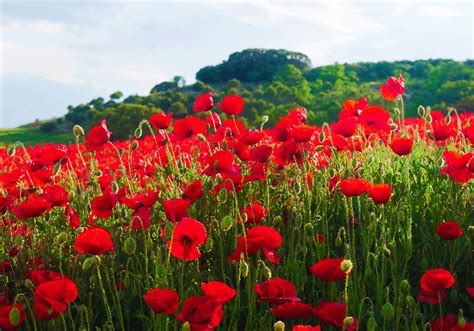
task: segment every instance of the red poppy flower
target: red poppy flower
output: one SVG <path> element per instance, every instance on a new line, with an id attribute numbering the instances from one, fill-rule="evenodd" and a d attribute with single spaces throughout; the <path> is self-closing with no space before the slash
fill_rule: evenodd
<path id="1" fill-rule="evenodd" d="M 12 211 L 15 215 L 17 217 L 22 220 L 25 220 L 32 217 L 36 217 L 40 216 L 45 212 L 50 209 L 50 203 L 42 197 L 30 197 L 29 199 L 13 207 Z"/>
<path id="2" fill-rule="evenodd" d="M 210 282 L 201 284 L 201 288 L 206 296 L 214 298 L 222 304 L 224 304 L 231 300 L 236 294 L 236 290 L 228 286 L 226 283 L 218 281 L 212 281 Z"/>
<path id="3" fill-rule="evenodd" d="M 141 207 L 137 209 L 132 213 L 132 229 L 137 230 L 146 229 L 150 227 L 151 225 L 151 217 L 150 208 L 145 207 Z"/>
<path id="4" fill-rule="evenodd" d="M 344 280 L 346 279 L 346 275 L 341 269 L 341 264 L 344 260 L 344 258 L 336 258 L 338 259 L 330 258 L 324 258 L 319 261 L 310 268 L 310 272 L 320 279 L 325 282 L 329 282 L 333 281 Z"/>
<path id="5" fill-rule="evenodd" d="M 188 116 L 188 117 L 181 119 L 176 120 L 173 125 L 174 129 L 175 136 L 178 140 L 182 140 L 196 135 L 201 134 L 205 135 L 207 131 L 207 125 L 205 121 L 197 117 L 193 116 Z"/>
<path id="6" fill-rule="evenodd" d="M 261 146 L 257 146 L 251 150 L 251 159 L 257 162 L 263 163 L 267 162 L 272 153 L 272 147 L 271 147 L 267 145 L 259 145 Z"/>
<path id="7" fill-rule="evenodd" d="M 88 229 L 78 235 L 75 240 L 75 248 L 77 252 L 82 254 L 99 255 L 103 254 L 109 251 L 113 251 L 115 248 L 110 235 L 108 231 L 102 228 L 96 227 L 94 228 Z"/>
<path id="8" fill-rule="evenodd" d="M 346 306 L 344 303 L 334 302 L 324 302 L 319 304 L 315 309 L 314 307 L 314 313 L 318 319 L 327 324 L 331 324 L 337 327 L 342 328 L 344 323 L 344 320 L 346 316 Z M 357 321 L 354 317 L 354 322 L 351 326 L 346 326 L 346 330 L 350 330 L 351 331 L 357 329 Z"/>
<path id="9" fill-rule="evenodd" d="M 429 291 L 421 289 L 418 293 L 417 298 L 416 296 L 417 301 L 422 302 L 427 302 L 431 304 L 439 304 L 440 302 L 439 300 L 440 298 L 442 303 L 447 296 L 446 292 L 444 290 L 438 291 Z"/>
<path id="10" fill-rule="evenodd" d="M 219 325 L 222 320 L 224 312 L 223 313 L 222 304 L 214 298 L 206 296 L 192 296 L 187 298 L 182 307 L 181 312 L 177 315 L 176 319 L 182 322 L 187 322 L 190 324 L 191 330 L 212 330 Z"/>
<path id="11" fill-rule="evenodd" d="M 298 301 L 290 301 L 285 303 L 284 303 L 273 308 L 270 308 L 270 312 L 278 319 L 298 319 L 307 318 L 313 315 L 313 309 L 311 305 L 302 303 Z"/>
<path id="12" fill-rule="evenodd" d="M 290 111 L 286 117 L 287 119 L 295 125 L 298 125 L 303 123 L 307 121 L 307 112 L 306 108 L 299 106 L 297 108 L 290 110 Z"/>
<path id="13" fill-rule="evenodd" d="M 468 287 L 466 290 L 466 291 L 468 294 L 468 295 L 472 297 L 473 295 L 474 297 L 474 287 Z"/>
<path id="14" fill-rule="evenodd" d="M 64 213 L 66 218 L 68 222 L 69 227 L 73 229 L 77 229 L 80 225 L 80 219 L 75 209 L 68 204 L 65 209 Z"/>
<path id="15" fill-rule="evenodd" d="M 155 313 L 159 313 L 172 314 L 178 309 L 179 301 L 179 296 L 177 292 L 171 289 L 161 289 L 156 288 L 154 289 L 148 290 L 144 296 L 144 299 L 147 304 Z"/>
<path id="16" fill-rule="evenodd" d="M 193 106 L 192 107 L 193 111 L 198 112 L 204 112 L 209 110 L 213 108 L 213 102 L 212 93 L 210 92 L 208 93 L 202 94 L 197 97 Z"/>
<path id="17" fill-rule="evenodd" d="M 222 124 L 221 120 L 218 113 L 216 113 L 212 112 L 210 115 L 206 116 L 205 120 L 208 125 L 212 128 L 216 129 L 220 127 Z"/>
<path id="18" fill-rule="evenodd" d="M 268 214 L 268 209 L 254 201 L 253 204 L 245 207 L 240 210 L 240 216 L 239 220 L 240 224 L 242 222 L 242 218 L 245 213 L 246 216 L 246 220 L 244 224 L 247 225 L 251 223 L 260 223 Z"/>
<path id="19" fill-rule="evenodd" d="M 293 325 L 292 331 L 321 331 L 321 329 L 319 325 L 318 326 L 302 325 L 295 325 L 294 327 Z"/>
<path id="20" fill-rule="evenodd" d="M 240 138 L 240 142 L 246 145 L 251 146 L 256 144 L 262 140 L 265 137 L 265 133 L 259 130 L 247 130 Z"/>
<path id="21" fill-rule="evenodd" d="M 94 126 L 90 131 L 86 137 L 85 142 L 86 146 L 89 151 L 93 151 L 105 145 L 110 139 L 112 133 L 107 129 L 106 124 L 106 119 L 102 119 L 99 126 Z"/>
<path id="22" fill-rule="evenodd" d="M 45 190 L 45 192 L 40 196 L 49 202 L 51 207 L 60 206 L 65 206 L 68 202 L 68 192 L 62 187 L 58 185 L 54 185 L 52 186 L 48 186 Z"/>
<path id="23" fill-rule="evenodd" d="M 455 326 L 457 326 L 457 316 L 453 314 L 449 314 L 446 316 L 441 317 L 435 320 L 430 323 L 431 331 L 439 331 L 443 330 L 444 331 L 449 330 L 447 331 L 452 331 Z"/>
<path id="24" fill-rule="evenodd" d="M 254 285 L 254 291 L 259 297 L 258 301 L 267 301 L 273 304 L 278 305 L 290 301 L 299 300 L 296 296 L 297 291 L 295 285 L 290 281 L 278 277 L 273 279 Z"/>
<path id="25" fill-rule="evenodd" d="M 172 222 L 180 222 L 183 218 L 188 216 L 188 209 L 191 202 L 190 200 L 186 200 L 179 198 L 168 200 L 163 200 L 163 205 L 166 216 L 167 219 Z"/>
<path id="26" fill-rule="evenodd" d="M 193 218 L 186 217 L 176 224 L 173 234 L 172 240 L 168 242 L 168 248 L 172 250 L 170 254 L 182 260 L 189 261 L 193 261 L 197 259 L 201 256 L 198 246 L 204 244 L 206 241 L 206 230 L 203 224 Z"/>
<path id="27" fill-rule="evenodd" d="M 367 107 L 368 105 L 368 99 L 366 98 L 362 98 L 357 101 L 349 99 L 344 102 L 344 106 L 339 115 L 339 120 L 346 118 L 354 117 L 358 118 L 363 109 Z"/>
<path id="28" fill-rule="evenodd" d="M 439 268 L 440 269 L 432 269 L 425 272 L 422 276 L 420 280 L 420 285 L 423 290 L 428 291 L 438 291 L 447 289 L 454 285 L 455 279 L 453 275 L 447 270 Z"/>
<path id="29" fill-rule="evenodd" d="M 209 156 L 208 162 L 209 166 L 205 171 L 205 174 L 213 176 L 220 172 L 224 171 L 228 169 L 232 166 L 234 159 L 234 154 L 227 150 L 220 150 Z"/>
<path id="30" fill-rule="evenodd" d="M 463 233 L 461 227 L 454 221 L 450 221 L 446 222 L 440 222 L 436 228 L 436 232 L 439 236 L 440 237 L 445 240 L 454 240 L 460 237 Z"/>
<path id="31" fill-rule="evenodd" d="M 195 201 L 199 199 L 203 196 L 203 185 L 201 180 L 196 180 L 188 186 L 186 186 L 183 194 L 183 198 L 191 201 Z"/>
<path id="32" fill-rule="evenodd" d="M 63 274 L 59 272 L 55 272 L 47 269 L 41 269 L 37 268 L 32 270 L 27 273 L 27 278 L 31 280 L 35 285 L 39 285 L 48 281 L 57 280 L 61 279 L 66 278 Z"/>
<path id="33" fill-rule="evenodd" d="M 297 125 L 293 127 L 290 131 L 290 133 L 293 139 L 298 143 L 305 143 L 309 141 L 314 134 L 316 128 L 310 125 L 304 124 L 300 124 L 302 125 Z"/>
<path id="34" fill-rule="evenodd" d="M 172 117 L 172 113 L 166 114 L 164 112 L 160 112 L 150 117 L 150 123 L 156 130 L 165 129 L 169 127 L 171 123 Z"/>
<path id="35" fill-rule="evenodd" d="M 474 154 L 474 153 L 470 152 L 465 154 L 459 153 L 452 151 L 444 151 L 442 155 L 444 160 L 446 161 L 446 166 L 440 171 L 440 175 L 447 174 L 450 176 L 453 181 L 460 183 L 466 183 L 471 180 L 474 176 L 474 172 L 470 165 L 472 164 L 471 160 Z"/>
<path id="36" fill-rule="evenodd" d="M 34 312 L 37 320 L 45 320 L 58 317 L 59 315 L 67 310 L 67 304 L 75 301 L 78 294 L 78 289 L 74 282 L 67 278 L 50 281 L 41 284 L 35 289 L 34 296 L 35 300 L 34 307 Z"/>
<path id="37" fill-rule="evenodd" d="M 443 141 L 456 134 L 456 130 L 452 127 L 446 124 L 444 120 L 439 120 L 441 121 L 433 121 L 432 124 L 433 134 L 433 138 L 437 141 Z"/>
<path id="38" fill-rule="evenodd" d="M 400 74 L 398 79 L 394 77 L 391 77 L 387 80 L 385 85 L 381 85 L 380 88 L 381 95 L 388 101 L 392 101 L 397 98 L 402 96 L 404 92 L 404 79 L 402 75 Z"/>
<path id="39" fill-rule="evenodd" d="M 393 152 L 398 155 L 401 156 L 410 154 L 412 150 L 414 140 L 412 139 L 414 138 L 402 137 L 395 137 L 389 145 Z"/>
<path id="40" fill-rule="evenodd" d="M 343 194 L 348 197 L 354 196 L 358 196 L 364 193 L 367 189 L 370 184 L 365 180 L 363 179 L 357 178 L 353 178 L 355 179 L 346 179 L 339 181 L 339 186 Z"/>
<path id="41" fill-rule="evenodd" d="M 143 192 L 135 195 L 131 197 L 126 197 L 122 199 L 122 203 L 123 202 L 130 208 L 136 210 L 142 207 L 146 207 L 149 208 L 153 206 L 157 201 L 159 196 L 159 190 L 157 191 L 156 192 L 150 189 L 148 189 Z"/>
<path id="42" fill-rule="evenodd" d="M 347 138 L 353 136 L 355 133 L 357 125 L 357 120 L 353 117 L 345 117 L 347 118 L 343 118 L 337 122 L 333 123 L 331 127 L 332 131 L 337 134 Z"/>
<path id="43" fill-rule="evenodd" d="M 282 237 L 275 229 L 265 226 L 256 226 L 256 227 L 249 229 L 246 237 L 240 235 L 237 239 L 237 247 L 231 255 L 226 259 L 239 261 L 241 254 L 248 255 L 254 255 L 261 249 L 269 261 L 273 263 L 279 264 L 280 258 L 276 250 L 282 244 Z"/>
<path id="44" fill-rule="evenodd" d="M 16 330 L 24 321 L 26 317 L 26 312 L 23 311 L 23 305 L 19 304 L 15 304 L 13 305 L 9 305 L 1 306 L 0 309 L 0 328 L 3 330 L 9 331 Z M 10 319 L 10 314 L 13 308 L 15 308 L 18 310 L 19 314 L 19 318 L 18 322 L 14 325 L 12 323 Z"/>
<path id="45" fill-rule="evenodd" d="M 388 123 L 390 118 L 390 114 L 384 109 L 378 106 L 371 106 L 365 108 L 361 113 L 359 119 L 360 124 L 362 125 L 367 135 L 368 134 L 380 131 L 385 132 L 390 132 L 390 127 Z"/>
<path id="46" fill-rule="evenodd" d="M 225 114 L 230 115 L 237 115 L 241 113 L 244 107 L 244 100 L 239 96 L 225 96 L 222 101 L 218 105 L 218 106 Z"/>
<path id="47" fill-rule="evenodd" d="M 391 196 L 392 192 L 392 186 L 389 184 L 370 184 L 367 189 L 367 191 L 374 203 L 379 204 L 388 202 Z"/>
<path id="48" fill-rule="evenodd" d="M 113 213 L 113 209 L 117 203 L 117 199 L 114 193 L 109 189 L 102 194 L 104 195 L 94 197 L 91 202 L 91 215 L 101 218 L 107 218 L 111 217 Z"/>

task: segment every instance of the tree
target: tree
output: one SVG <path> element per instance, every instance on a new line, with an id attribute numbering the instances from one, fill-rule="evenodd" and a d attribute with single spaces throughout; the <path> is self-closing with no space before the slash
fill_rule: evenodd
<path id="1" fill-rule="evenodd" d="M 118 100 L 122 98 L 123 97 L 123 93 L 121 91 L 117 91 L 115 92 L 110 95 L 110 99 L 114 100 Z"/>

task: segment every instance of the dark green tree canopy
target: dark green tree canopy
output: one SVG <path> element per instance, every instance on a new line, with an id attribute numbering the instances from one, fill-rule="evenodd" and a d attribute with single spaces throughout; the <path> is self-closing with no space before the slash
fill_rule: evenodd
<path id="1" fill-rule="evenodd" d="M 216 66 L 208 66 L 200 70 L 196 75 L 196 79 L 206 83 L 223 82 L 233 79 L 237 79 L 243 82 L 248 82 L 271 81 L 277 70 L 281 67 L 285 65 L 291 64 L 303 71 L 307 70 L 311 68 L 311 60 L 304 54 L 285 50 L 261 49 L 248 49 L 231 54 L 227 60 Z"/>

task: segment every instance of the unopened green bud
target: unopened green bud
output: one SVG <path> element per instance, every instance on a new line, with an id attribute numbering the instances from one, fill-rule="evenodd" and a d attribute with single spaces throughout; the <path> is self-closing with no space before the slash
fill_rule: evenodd
<path id="1" fill-rule="evenodd" d="M 319 142 L 320 142 L 322 143 L 325 139 L 325 135 L 323 131 L 321 131 L 318 136 L 318 138 Z"/>
<path id="2" fill-rule="evenodd" d="M 410 288 L 410 284 L 408 280 L 406 279 L 405 279 L 401 281 L 400 285 L 402 290 L 404 291 L 408 291 Z"/>
<path id="3" fill-rule="evenodd" d="M 118 182 L 112 181 L 111 184 L 113 193 L 115 194 L 119 191 L 119 187 L 117 183 Z"/>
<path id="4" fill-rule="evenodd" d="M 270 280 L 272 277 L 272 273 L 270 269 L 266 265 L 264 262 L 265 261 L 260 261 L 263 267 L 263 271 L 264 277 L 268 280 Z"/>
<path id="5" fill-rule="evenodd" d="M 82 270 L 85 271 L 89 270 L 95 263 L 96 261 L 95 257 L 89 257 L 85 259 L 82 265 Z"/>
<path id="6" fill-rule="evenodd" d="M 201 141 L 203 142 L 206 141 L 206 137 L 202 134 L 197 134 L 197 138 Z"/>
<path id="7" fill-rule="evenodd" d="M 279 215 L 278 215 L 273 218 L 273 222 L 275 225 L 280 224 L 283 222 L 283 218 Z"/>
<path id="8" fill-rule="evenodd" d="M 222 220 L 220 224 L 220 229 L 225 232 L 226 232 L 232 228 L 233 224 L 233 220 L 231 216 L 230 215 L 226 215 Z"/>
<path id="9" fill-rule="evenodd" d="M 390 126 L 390 130 L 392 131 L 396 131 L 398 129 L 398 125 L 395 123 L 391 123 Z"/>
<path id="10" fill-rule="evenodd" d="M 136 141 L 133 141 L 131 148 L 133 152 L 134 151 L 138 148 L 139 144 L 138 141 L 134 140 Z"/>
<path id="11" fill-rule="evenodd" d="M 83 136 L 85 135 L 84 130 L 81 126 L 76 124 L 76 125 L 73 126 L 73 132 L 74 136 L 78 138 L 78 137 Z"/>
<path id="12" fill-rule="evenodd" d="M 14 156 L 16 152 L 16 150 L 15 146 L 10 146 L 7 150 L 7 155 L 10 157 Z"/>
<path id="13" fill-rule="evenodd" d="M 399 108 L 394 108 L 394 113 L 398 116 L 400 116 L 401 112 Z"/>
<path id="14" fill-rule="evenodd" d="M 273 328 L 274 331 L 283 331 L 285 330 L 285 326 L 284 322 L 280 321 L 278 321 L 274 323 Z"/>
<path id="15" fill-rule="evenodd" d="M 67 241 L 68 236 L 67 233 L 63 232 L 62 232 L 56 236 L 55 240 L 57 244 L 61 244 Z"/>
<path id="16" fill-rule="evenodd" d="M 249 267 L 246 261 L 241 257 L 241 259 L 239 263 L 240 273 L 241 277 L 246 278 L 248 275 L 249 271 Z"/>
<path id="17" fill-rule="evenodd" d="M 449 115 L 447 115 L 445 119 L 446 126 L 447 124 L 448 126 L 451 122 L 451 116 Z"/>
<path id="18" fill-rule="evenodd" d="M 350 273 L 353 267 L 353 265 L 351 261 L 347 259 L 346 259 L 344 260 L 343 260 L 340 267 L 342 272 L 346 273 L 346 274 Z"/>
<path id="19" fill-rule="evenodd" d="M 461 309 L 459 309 L 458 318 L 458 323 L 459 327 L 464 328 L 466 323 L 466 321 L 463 315 L 463 310 Z"/>
<path id="20" fill-rule="evenodd" d="M 385 257 L 389 258 L 391 257 L 391 253 L 390 249 L 386 246 L 384 244 L 383 249 L 383 253 Z"/>
<path id="21" fill-rule="evenodd" d="M 134 134 L 135 138 L 141 138 L 143 131 L 141 125 L 139 126 L 135 129 Z"/>
<path id="22" fill-rule="evenodd" d="M 304 227 L 305 232 L 308 236 L 312 237 L 314 233 L 314 228 L 312 224 L 310 223 L 306 223 Z"/>
<path id="23" fill-rule="evenodd" d="M 124 245 L 124 249 L 125 253 L 129 255 L 133 255 L 135 253 L 137 245 L 135 240 L 133 237 L 129 237 L 125 240 Z"/>
<path id="24" fill-rule="evenodd" d="M 417 110 L 420 117 L 424 117 L 426 113 L 425 110 L 425 109 L 421 104 L 418 108 L 418 110 Z"/>
<path id="25" fill-rule="evenodd" d="M 320 145 L 316 146 L 315 150 L 318 152 L 322 151 L 323 150 L 325 146 L 323 145 Z"/>
<path id="26" fill-rule="evenodd" d="M 263 117 L 262 115 L 262 119 L 261 117 L 262 121 L 261 126 L 263 127 L 268 121 L 269 120 L 269 116 L 268 115 L 264 115 Z"/>
<path id="27" fill-rule="evenodd" d="M 343 325 L 346 327 L 351 326 L 354 322 L 354 321 L 353 317 L 349 316 L 345 317 L 343 321 Z"/>
<path id="28" fill-rule="evenodd" d="M 385 303 L 383 307 L 381 312 L 383 317 L 387 320 L 391 320 L 394 316 L 395 312 L 393 305 L 387 302 L 388 303 Z"/>
<path id="29" fill-rule="evenodd" d="M 53 175 L 56 176 L 61 170 L 61 163 L 59 162 L 57 162 L 54 167 L 53 171 Z"/>
<path id="30" fill-rule="evenodd" d="M 468 226 L 468 232 L 471 238 L 474 238 L 474 226 Z"/>
<path id="31" fill-rule="evenodd" d="M 405 299 L 406 303 L 408 307 L 413 308 L 416 304 L 415 300 L 411 295 L 407 295 Z"/>
<path id="32" fill-rule="evenodd" d="M 367 331 L 375 331 L 377 327 L 377 324 L 375 319 L 372 315 L 368 320 L 367 325 Z"/>
<path id="33" fill-rule="evenodd" d="M 34 289 L 35 287 L 34 283 L 29 279 L 26 279 L 24 282 L 24 286 L 29 289 Z"/>
<path id="34" fill-rule="evenodd" d="M 206 252 L 211 252 L 214 247 L 214 240 L 211 238 L 209 236 L 205 244 L 205 248 L 204 246 Z"/>
<path id="35" fill-rule="evenodd" d="M 182 325 L 181 330 L 182 331 L 191 331 L 191 327 L 189 323 L 190 322 L 186 322 Z"/>
<path id="36" fill-rule="evenodd" d="M 9 316 L 9 320 L 11 325 L 15 327 L 16 326 L 19 324 L 21 316 L 19 311 L 17 307 L 15 305 L 10 311 Z"/>

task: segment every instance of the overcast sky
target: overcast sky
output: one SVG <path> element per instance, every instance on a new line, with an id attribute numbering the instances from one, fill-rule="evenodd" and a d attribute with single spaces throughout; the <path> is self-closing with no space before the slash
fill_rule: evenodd
<path id="1" fill-rule="evenodd" d="M 91 1 L 1 1 L 0 28 L 0 127 L 13 127 L 40 119 L 45 119 L 66 114 L 67 106 L 89 101 L 100 96 L 105 98 L 118 89 L 126 94 L 147 94 L 155 84 L 178 75 L 184 76 L 188 83 L 193 82 L 196 72 L 204 66 L 219 63 L 231 53 L 247 48 L 280 48 L 307 53 L 315 66 L 334 63 L 388 60 L 442 58 L 462 60 L 474 58 L 474 2 L 378 1 L 361 3 L 341 1 L 295 3 L 291 2 L 261 2 L 233 3 L 211 2 Z"/>

